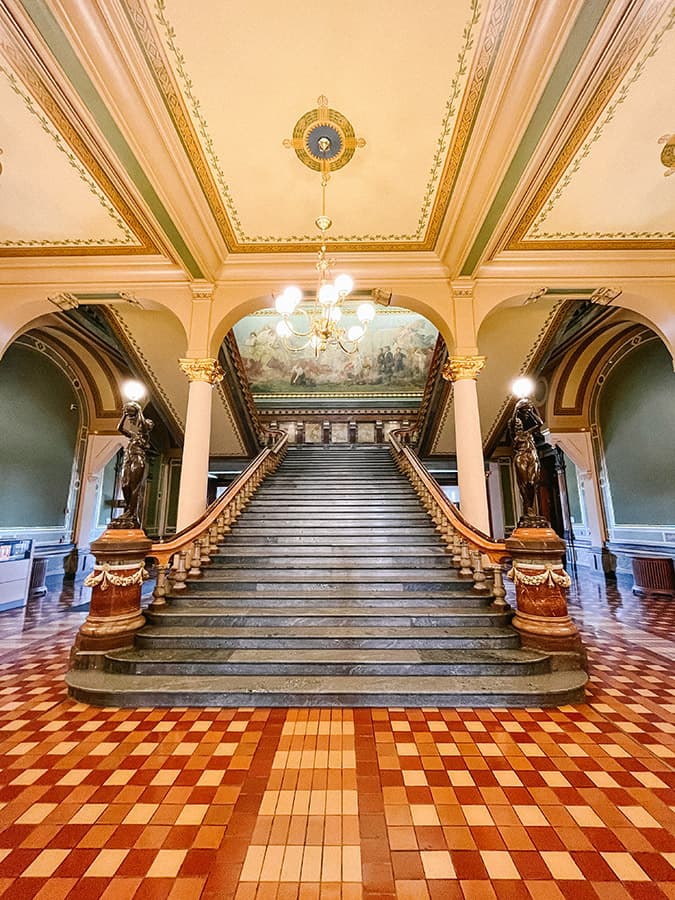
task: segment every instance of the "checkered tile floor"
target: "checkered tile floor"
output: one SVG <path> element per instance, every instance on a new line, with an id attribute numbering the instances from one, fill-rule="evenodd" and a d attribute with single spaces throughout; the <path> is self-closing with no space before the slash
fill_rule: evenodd
<path id="1" fill-rule="evenodd" d="M 67 700 L 62 679 L 72 638 L 84 614 L 69 608 L 73 597 L 56 592 L 26 612 L 0 614 L 0 898 L 210 898 L 244 900 L 494 900 L 586 900 L 675 898 L 675 685 L 673 681 L 675 602 L 637 600 L 627 587 L 611 588 L 584 580 L 572 588 L 571 611 L 584 630 L 593 672 L 588 705 L 550 710 L 343 709 L 339 710 L 95 709 Z"/>

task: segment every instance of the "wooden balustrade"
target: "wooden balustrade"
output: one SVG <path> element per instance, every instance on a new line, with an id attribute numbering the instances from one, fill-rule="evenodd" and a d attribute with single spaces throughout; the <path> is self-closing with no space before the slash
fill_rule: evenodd
<path id="1" fill-rule="evenodd" d="M 493 540 L 468 522 L 445 494 L 442 489 L 410 448 L 409 443 L 415 428 L 392 431 L 390 438 L 392 457 L 397 467 L 410 481 L 446 544 L 451 557 L 451 566 L 458 570 L 459 577 L 474 582 L 474 591 L 494 594 L 493 606 L 502 608 L 506 607 L 505 594 L 502 577 L 502 563 L 509 558 L 505 543 Z"/>
<path id="2" fill-rule="evenodd" d="M 152 609 L 165 605 L 167 593 L 185 589 L 185 582 L 189 579 L 200 578 L 203 568 L 210 564 L 220 542 L 227 534 L 263 480 L 278 468 L 287 451 L 288 435 L 283 431 L 267 430 L 268 444 L 233 482 L 224 493 L 211 504 L 200 518 L 168 541 L 154 543 L 148 557 L 157 561 L 158 569 L 157 581 L 153 596 Z"/>

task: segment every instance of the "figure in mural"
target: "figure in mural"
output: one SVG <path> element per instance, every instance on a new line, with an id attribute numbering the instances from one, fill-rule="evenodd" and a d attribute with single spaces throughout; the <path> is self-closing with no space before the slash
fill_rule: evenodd
<path id="1" fill-rule="evenodd" d="M 514 464 L 517 482 L 525 513 L 519 522 L 519 526 L 539 527 L 542 520 L 537 516 L 535 505 L 536 489 L 541 473 L 541 466 L 535 442 L 534 435 L 540 431 L 543 421 L 529 398 L 522 398 L 517 402 L 512 416 L 509 422 L 509 428 L 514 454 Z"/>
<path id="2" fill-rule="evenodd" d="M 145 417 L 139 402 L 129 401 L 124 404 L 122 416 L 118 425 L 118 431 L 130 440 L 124 451 L 121 476 L 121 488 L 125 506 L 122 515 L 112 521 L 109 527 L 119 529 L 137 529 L 141 527 L 140 518 L 140 504 L 147 475 L 147 459 L 150 448 L 149 436 L 154 424 L 152 420 Z"/>

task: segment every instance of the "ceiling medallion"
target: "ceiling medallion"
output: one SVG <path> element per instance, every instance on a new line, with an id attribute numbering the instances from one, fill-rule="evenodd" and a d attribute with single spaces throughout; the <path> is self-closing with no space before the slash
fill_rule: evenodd
<path id="1" fill-rule="evenodd" d="M 322 94 L 317 100 L 317 107 L 304 114 L 295 124 L 292 138 L 282 141 L 285 147 L 294 149 L 299 160 L 306 166 L 315 171 L 323 171 L 326 163 L 331 171 L 342 168 L 351 160 L 357 147 L 361 148 L 365 146 L 365 140 L 356 136 L 353 127 L 347 118 L 339 112 L 328 107 L 328 99 Z"/>
<path id="2" fill-rule="evenodd" d="M 353 280 L 348 274 L 340 274 L 331 282 L 334 261 L 326 256 L 326 233 L 333 223 L 326 213 L 326 189 L 331 171 L 341 168 L 352 158 L 355 148 L 365 146 L 365 140 L 356 138 L 352 126 L 344 116 L 328 107 L 327 97 L 321 95 L 318 99 L 318 107 L 301 117 L 296 124 L 292 140 L 284 140 L 285 147 L 294 149 L 301 162 L 311 169 L 321 173 L 322 206 L 315 223 L 322 236 L 316 267 L 318 274 L 316 292 L 309 308 L 301 305 L 304 293 L 296 286 L 289 286 L 275 300 L 275 308 L 281 318 L 276 328 L 277 335 L 289 351 L 301 352 L 310 346 L 316 356 L 330 347 L 338 347 L 347 353 L 354 353 L 375 315 L 375 306 L 369 302 L 360 304 L 357 310 L 358 322 L 344 328 L 341 322 L 344 310 L 343 303 L 353 289 Z M 387 306 L 391 300 L 391 293 L 379 291 L 372 294 L 374 302 Z"/>

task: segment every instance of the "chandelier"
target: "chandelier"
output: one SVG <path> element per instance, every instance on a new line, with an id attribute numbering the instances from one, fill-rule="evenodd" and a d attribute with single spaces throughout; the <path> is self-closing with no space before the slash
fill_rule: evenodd
<path id="1" fill-rule="evenodd" d="M 344 272 L 333 279 L 332 270 L 335 262 L 326 255 L 326 233 L 333 221 L 326 215 L 326 187 L 330 178 L 330 170 L 340 168 L 350 160 L 356 147 L 363 147 L 366 142 L 355 137 L 352 127 L 345 117 L 328 107 L 326 98 L 322 95 L 318 100 L 318 108 L 305 114 L 296 124 L 293 139 L 284 141 L 285 146 L 294 148 L 302 163 L 321 174 L 322 209 L 314 223 L 322 235 L 316 266 L 318 278 L 314 297 L 304 304 L 301 288 L 289 285 L 275 300 L 275 310 L 281 317 L 275 331 L 285 347 L 292 352 L 299 352 L 311 347 L 315 356 L 331 347 L 337 347 L 347 353 L 355 353 L 376 313 L 373 302 L 362 302 L 357 306 L 354 319 L 344 320 L 354 313 L 344 305 L 354 288 L 352 277 Z M 377 304 L 388 305 L 392 295 L 373 290 L 372 296 Z"/>

